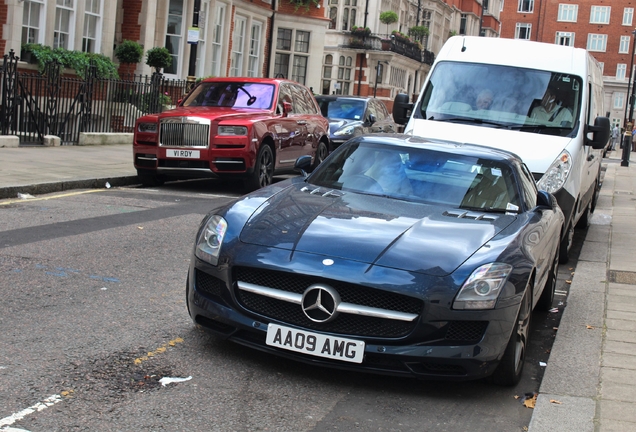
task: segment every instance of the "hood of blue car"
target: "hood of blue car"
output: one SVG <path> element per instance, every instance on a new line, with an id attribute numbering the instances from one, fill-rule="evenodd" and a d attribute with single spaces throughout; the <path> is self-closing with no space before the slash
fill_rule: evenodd
<path id="1" fill-rule="evenodd" d="M 319 255 L 324 258 L 352 260 L 369 264 L 418 272 L 434 276 L 444 276 L 451 273 L 480 248 L 515 219 L 514 215 L 488 214 L 489 219 L 459 218 L 457 210 L 420 203 L 413 203 L 381 197 L 336 191 L 341 195 L 322 194 L 327 190 L 310 193 L 317 188 L 307 187 L 302 191 L 302 185 L 293 185 L 263 201 L 248 219 L 240 235 L 240 240 L 245 243 Z"/>

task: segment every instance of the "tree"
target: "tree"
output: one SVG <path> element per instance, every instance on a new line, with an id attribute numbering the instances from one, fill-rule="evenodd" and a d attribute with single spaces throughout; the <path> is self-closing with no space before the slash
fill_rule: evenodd
<path id="1" fill-rule="evenodd" d="M 388 33 L 388 26 L 398 21 L 398 17 L 397 13 L 391 10 L 383 12 L 380 15 L 380 21 L 383 23 L 387 25 L 387 35 Z"/>
<path id="2" fill-rule="evenodd" d="M 129 73 L 135 69 L 134 65 L 138 63 L 142 60 L 143 54 L 143 49 L 142 45 L 137 42 L 129 40 L 125 40 L 119 45 L 118 45 L 115 51 L 115 56 L 121 64 L 128 65 L 124 68 L 126 72 Z"/>
<path id="3" fill-rule="evenodd" d="M 170 53 L 167 48 L 163 47 L 156 47 L 147 51 L 146 56 L 146 64 L 151 67 L 155 68 L 157 73 L 160 73 L 162 68 L 168 67 L 172 65 L 172 57 Z"/>
<path id="4" fill-rule="evenodd" d="M 414 26 L 409 29 L 408 34 L 410 36 L 416 40 L 420 42 L 422 42 L 423 38 L 429 34 L 429 29 L 425 26 Z"/>

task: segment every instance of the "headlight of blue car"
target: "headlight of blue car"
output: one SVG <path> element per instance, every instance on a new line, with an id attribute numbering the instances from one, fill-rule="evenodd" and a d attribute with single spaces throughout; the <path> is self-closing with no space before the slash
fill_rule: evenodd
<path id="1" fill-rule="evenodd" d="M 220 251 L 227 228 L 227 222 L 221 216 L 213 215 L 206 223 L 197 240 L 196 249 L 195 253 L 198 258 L 213 265 L 217 265 Z"/>
<path id="2" fill-rule="evenodd" d="M 453 304 L 453 309 L 476 310 L 493 309 L 502 290 L 512 270 L 512 266 L 507 264 L 499 263 L 489 263 L 481 266 L 474 271 L 462 286 Z"/>
<path id="3" fill-rule="evenodd" d="M 355 128 L 355 126 L 346 126 L 340 129 L 335 132 L 334 133 L 335 136 L 348 136 L 353 135 Z"/>

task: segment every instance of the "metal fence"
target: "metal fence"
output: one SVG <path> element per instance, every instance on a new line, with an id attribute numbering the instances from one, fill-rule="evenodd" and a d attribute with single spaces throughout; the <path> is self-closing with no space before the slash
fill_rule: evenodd
<path id="1" fill-rule="evenodd" d="M 151 76 L 132 75 L 118 79 L 105 79 L 96 77 L 96 68 L 92 65 L 84 79 L 62 75 L 60 63 L 48 63 L 42 74 L 22 71 L 17 69 L 19 59 L 12 51 L 4 57 L 0 78 L 0 135 L 18 135 L 22 144 L 42 144 L 46 135 L 60 136 L 63 145 L 77 144 L 81 132 L 132 132 L 135 120 L 142 115 L 160 112 L 174 105 L 187 92 L 189 84 L 186 80 L 168 80 L 161 74 L 156 73 Z"/>

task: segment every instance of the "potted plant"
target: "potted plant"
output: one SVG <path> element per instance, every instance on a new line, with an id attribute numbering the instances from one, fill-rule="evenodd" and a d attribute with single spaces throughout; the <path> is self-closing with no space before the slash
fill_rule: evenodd
<path id="1" fill-rule="evenodd" d="M 167 48 L 163 47 L 154 47 L 147 51 L 146 56 L 146 64 L 151 67 L 155 68 L 157 73 L 161 73 L 161 69 L 169 67 L 172 65 L 172 57 L 170 53 Z"/>
<path id="2" fill-rule="evenodd" d="M 371 29 L 367 27 L 363 27 L 353 26 L 351 29 L 351 34 L 358 37 L 366 37 L 370 35 L 371 35 Z"/>
<path id="3" fill-rule="evenodd" d="M 415 39 L 416 41 L 420 41 L 421 42 L 423 38 L 429 34 L 429 30 L 428 27 L 424 26 L 415 26 L 408 29 L 408 35 Z"/>
<path id="4" fill-rule="evenodd" d="M 391 10 L 383 12 L 380 15 L 380 21 L 383 23 L 387 25 L 387 34 L 388 32 L 388 26 L 398 21 L 399 18 L 396 12 L 395 12 Z"/>
<path id="5" fill-rule="evenodd" d="M 130 40 L 125 40 L 119 45 L 118 45 L 115 51 L 115 56 L 120 63 L 121 64 L 126 65 L 125 72 L 130 73 L 130 69 L 134 70 L 134 65 L 138 63 L 142 60 L 143 56 L 143 49 L 142 45 L 137 42 Z"/>
<path id="6" fill-rule="evenodd" d="M 74 70 L 80 78 L 85 78 L 86 74 L 91 63 L 95 65 L 97 69 L 97 76 L 103 78 L 118 77 L 117 70 L 112 60 L 101 54 L 88 53 L 60 48 L 53 49 L 50 47 L 39 44 L 26 44 L 22 46 L 21 54 L 27 54 L 33 64 L 37 64 L 40 72 L 44 71 L 46 64 L 55 61 L 59 63 L 65 68 Z"/>

